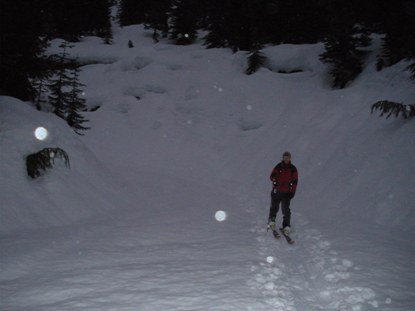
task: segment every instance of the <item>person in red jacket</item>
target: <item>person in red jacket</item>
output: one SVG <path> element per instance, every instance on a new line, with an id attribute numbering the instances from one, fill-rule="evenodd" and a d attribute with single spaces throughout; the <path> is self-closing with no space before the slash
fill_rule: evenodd
<path id="1" fill-rule="evenodd" d="M 270 178 L 273 183 L 273 189 L 271 195 L 271 204 L 268 224 L 271 229 L 275 231 L 275 221 L 281 203 L 281 207 L 283 216 L 283 222 L 282 226 L 284 233 L 289 234 L 290 230 L 291 213 L 290 206 L 290 201 L 295 195 L 298 182 L 298 172 L 296 167 L 291 162 L 291 153 L 287 151 L 283 153 L 283 160 L 275 166 L 270 176 Z"/>

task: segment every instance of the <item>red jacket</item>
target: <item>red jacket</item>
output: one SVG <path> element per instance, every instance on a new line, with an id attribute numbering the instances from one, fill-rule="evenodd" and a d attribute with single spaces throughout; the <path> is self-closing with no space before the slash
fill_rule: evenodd
<path id="1" fill-rule="evenodd" d="M 282 161 L 274 168 L 270 176 L 271 181 L 274 183 L 274 188 L 280 193 L 291 193 L 295 194 L 297 188 L 298 180 L 298 172 L 295 166 L 291 162 L 287 165 Z"/>

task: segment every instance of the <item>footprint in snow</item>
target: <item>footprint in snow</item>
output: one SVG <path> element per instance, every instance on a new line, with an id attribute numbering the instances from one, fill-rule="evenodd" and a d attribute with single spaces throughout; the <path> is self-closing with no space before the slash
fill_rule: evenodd
<path id="1" fill-rule="evenodd" d="M 305 308 L 310 311 L 316 310 L 364 311 L 371 307 L 375 307 L 379 304 L 375 299 L 375 292 L 370 288 L 358 286 L 350 286 L 354 271 L 359 270 L 351 260 L 339 257 L 338 252 L 332 249 L 332 243 L 324 238 L 318 230 L 312 228 L 303 230 L 298 229 L 297 234 L 300 238 L 296 246 L 288 248 L 286 244 L 276 244 L 273 237 L 263 230 L 263 221 L 257 220 L 256 228 L 251 231 L 257 233 L 258 250 L 261 256 L 268 256 L 266 260 L 250 268 L 254 278 L 247 282 L 249 286 L 261 296 L 264 303 L 272 308 L 287 311 L 303 310 Z M 304 261 L 299 264 L 299 258 Z M 301 257 L 297 256 L 300 251 Z"/>

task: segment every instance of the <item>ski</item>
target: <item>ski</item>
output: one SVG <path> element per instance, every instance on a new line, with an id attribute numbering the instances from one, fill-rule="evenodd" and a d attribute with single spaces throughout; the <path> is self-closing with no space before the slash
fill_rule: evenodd
<path id="1" fill-rule="evenodd" d="M 281 236 L 278 232 L 277 230 L 273 230 L 272 232 L 274 237 L 277 239 L 279 239 Z"/>
<path id="2" fill-rule="evenodd" d="M 270 229 L 272 231 L 273 235 L 276 239 L 279 239 L 281 236 L 278 232 L 275 227 L 275 225 L 272 225 L 272 227 L 269 223 L 267 226 L 267 233 Z"/>
<path id="3" fill-rule="evenodd" d="M 288 235 L 285 234 L 283 229 L 281 227 L 280 230 L 282 234 L 285 238 L 288 243 L 290 244 L 294 244 L 294 240 Z"/>

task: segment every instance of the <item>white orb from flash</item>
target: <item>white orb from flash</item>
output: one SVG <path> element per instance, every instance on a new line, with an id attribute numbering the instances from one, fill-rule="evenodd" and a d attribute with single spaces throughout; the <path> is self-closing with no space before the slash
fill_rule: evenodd
<path id="1" fill-rule="evenodd" d="M 46 128 L 42 127 L 37 127 L 34 133 L 34 134 L 36 138 L 37 139 L 42 141 L 46 139 L 47 139 L 48 135 L 48 132 Z"/>
<path id="2" fill-rule="evenodd" d="M 227 212 L 221 211 L 217 211 L 215 214 L 215 219 L 220 222 L 225 221 L 227 216 L 226 213 Z"/>

